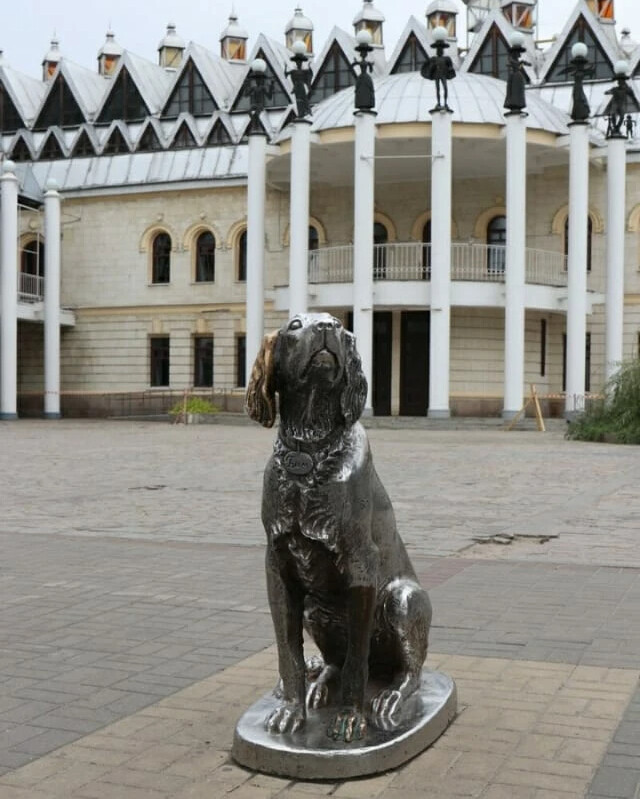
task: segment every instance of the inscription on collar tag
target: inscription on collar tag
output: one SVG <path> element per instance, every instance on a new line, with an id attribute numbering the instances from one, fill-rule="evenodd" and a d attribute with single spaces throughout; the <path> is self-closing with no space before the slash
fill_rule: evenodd
<path id="1" fill-rule="evenodd" d="M 300 451 L 291 451 L 286 453 L 283 460 L 285 468 L 288 472 L 297 475 L 305 475 L 311 472 L 314 466 L 313 458 L 308 453 Z"/>

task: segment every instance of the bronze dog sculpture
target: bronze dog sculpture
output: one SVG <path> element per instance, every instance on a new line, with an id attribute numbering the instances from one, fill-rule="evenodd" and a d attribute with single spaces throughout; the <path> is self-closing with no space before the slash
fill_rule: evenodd
<path id="1" fill-rule="evenodd" d="M 365 736 L 368 710 L 373 723 L 383 728 L 393 725 L 393 717 L 419 685 L 427 648 L 432 609 L 426 592 L 420 587 L 397 529 L 392 505 L 374 468 L 366 433 L 359 422 L 368 390 L 353 336 L 330 314 L 298 315 L 278 331 L 266 337 L 253 367 L 246 403 L 249 416 L 269 428 L 276 420 L 276 393 L 279 399 L 280 424 L 274 451 L 265 469 L 262 517 L 267 536 L 266 570 L 268 595 L 278 648 L 281 704 L 264 722 L 271 733 L 295 732 L 305 723 L 307 710 L 335 704 L 338 710 L 327 732 L 335 740 L 351 741 Z M 303 626 L 323 654 L 312 675 L 303 653 Z M 365 708 L 365 690 L 370 676 L 382 682 L 370 708 Z"/>

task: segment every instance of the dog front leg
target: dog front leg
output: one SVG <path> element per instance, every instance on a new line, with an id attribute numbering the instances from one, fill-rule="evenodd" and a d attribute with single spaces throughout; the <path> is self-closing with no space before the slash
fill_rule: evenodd
<path id="1" fill-rule="evenodd" d="M 282 704 L 271 713 L 265 721 L 265 728 L 272 733 L 294 732 L 302 727 L 306 719 L 305 700 L 305 666 L 303 650 L 303 598 L 300 591 L 288 589 L 283 579 L 272 551 L 268 547 L 266 565 L 268 597 L 276 636 L 280 676 L 282 681 Z"/>
<path id="2" fill-rule="evenodd" d="M 376 591 L 374 586 L 352 586 L 348 592 L 348 644 L 347 653 L 342 671 L 342 710 L 337 714 L 328 731 L 329 736 L 336 740 L 352 741 L 363 737 L 367 727 L 364 709 L 364 699 L 368 676 L 368 662 L 371 634 L 375 609 Z"/>

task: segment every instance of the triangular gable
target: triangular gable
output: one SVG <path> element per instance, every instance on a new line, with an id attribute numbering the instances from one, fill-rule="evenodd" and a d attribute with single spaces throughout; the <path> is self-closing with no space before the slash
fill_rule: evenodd
<path id="1" fill-rule="evenodd" d="M 411 32 L 405 41 L 403 46 L 391 67 L 390 74 L 394 74 L 420 71 L 427 58 L 427 54 L 425 49 L 414 32 Z"/>
<path id="2" fill-rule="evenodd" d="M 112 88 L 105 100 L 96 121 L 99 125 L 117 120 L 132 121 L 143 119 L 149 115 L 149 109 L 142 96 L 129 70 L 124 65 L 114 79 Z"/>
<path id="3" fill-rule="evenodd" d="M 55 131 L 51 131 L 43 142 L 38 155 L 38 160 L 58 160 L 66 157 L 65 156 L 61 144 L 56 135 Z"/>
<path id="4" fill-rule="evenodd" d="M 104 97 L 106 89 L 111 86 L 111 81 L 94 71 L 63 58 L 59 63 L 57 74 L 62 74 L 79 107 L 86 121 L 94 119 L 97 110 Z"/>
<path id="5" fill-rule="evenodd" d="M 129 51 L 125 51 L 121 60 L 120 69 L 127 69 L 137 88 L 151 114 L 158 114 L 165 103 L 170 88 L 174 81 L 174 74 L 153 62 L 134 54 Z"/>
<path id="6" fill-rule="evenodd" d="M 23 123 L 20 127 L 28 127 L 35 117 L 47 90 L 46 85 L 42 82 L 8 67 L 0 65 L 0 82 L 6 94 L 10 99 Z"/>
<path id="7" fill-rule="evenodd" d="M 57 74 L 52 80 L 52 84 L 34 126 L 34 130 L 43 130 L 51 126 L 68 127 L 78 126 L 87 121 L 74 94 L 59 67 Z"/>
<path id="8" fill-rule="evenodd" d="M 143 130 L 138 140 L 136 147 L 136 152 L 155 152 L 163 149 L 160 137 L 151 120 Z"/>
<path id="9" fill-rule="evenodd" d="M 72 148 L 71 153 L 71 158 L 82 157 L 88 157 L 96 155 L 96 149 L 86 129 L 82 129 L 79 134 Z"/>
<path id="10" fill-rule="evenodd" d="M 195 116 L 209 116 L 219 108 L 192 57 L 188 58 L 162 112 L 162 118 L 177 118 L 180 113 L 187 112 Z"/>
<path id="11" fill-rule="evenodd" d="M 514 30 L 500 9 L 495 9 L 486 18 L 480 30 L 473 39 L 472 44 L 460 68 L 460 72 L 468 72 L 487 75 L 504 80 L 508 80 L 508 62 L 509 42 Z M 524 42 L 525 51 L 524 60 L 536 65 L 539 59 L 539 53 L 531 36 L 525 35 Z M 527 84 L 536 79 L 535 67 L 524 65 L 523 70 Z"/>
<path id="12" fill-rule="evenodd" d="M 192 59 L 218 108 L 228 108 L 231 103 L 231 98 L 235 96 L 237 88 L 238 64 L 232 64 L 206 48 L 192 42 L 188 47 L 185 53 L 185 64 L 188 59 Z"/>
<path id="13" fill-rule="evenodd" d="M 311 87 L 311 96 L 313 101 L 317 102 L 336 93 L 336 92 L 355 84 L 355 73 L 351 65 L 355 57 L 354 49 L 356 44 L 355 39 L 337 28 L 333 28 L 331 37 L 324 46 L 323 51 L 314 64 L 314 75 Z"/>
<path id="14" fill-rule="evenodd" d="M 17 136 L 9 152 L 9 158 L 15 162 L 24 162 L 33 160 L 33 155 L 25 139 L 21 134 Z"/>
<path id="15" fill-rule="evenodd" d="M 545 75 L 544 82 L 551 83 L 572 81 L 572 76 L 566 72 L 572 59 L 571 51 L 574 44 L 581 42 L 587 45 L 589 51 L 587 57 L 590 64 L 595 70 L 589 79 L 593 80 L 604 79 L 613 79 L 613 64 L 607 54 L 600 40 L 596 35 L 593 29 L 584 16 L 580 15 L 567 36 Z"/>
<path id="16" fill-rule="evenodd" d="M 178 129 L 171 143 L 171 147 L 177 149 L 184 149 L 197 147 L 198 144 L 194 134 L 186 120 L 183 120 Z"/>
<path id="17" fill-rule="evenodd" d="M 553 45 L 545 54 L 544 65 L 540 72 L 540 83 L 549 82 L 551 74 L 561 82 L 570 82 L 571 78 L 564 75 L 558 75 L 559 69 L 563 67 L 571 57 L 570 53 L 573 43 L 582 39 L 572 37 L 577 26 L 582 27 L 585 23 L 598 46 L 598 53 L 602 50 L 609 65 L 609 70 L 604 79 L 613 79 L 613 64 L 619 59 L 619 54 L 604 30 L 609 27 L 600 23 L 595 15 L 584 0 L 579 0 L 566 21 L 564 26 Z M 564 53 L 565 63 L 561 64 L 559 60 L 560 53 Z M 590 51 L 588 58 L 593 63 L 593 55 Z"/>
<path id="18" fill-rule="evenodd" d="M 234 143 L 231 134 L 224 124 L 221 118 L 218 118 L 213 124 L 206 138 L 205 146 L 219 146 L 230 145 Z"/>
<path id="19" fill-rule="evenodd" d="M 119 126 L 115 125 L 108 136 L 102 151 L 102 155 L 115 155 L 130 152 L 130 148 L 122 131 Z"/>
<path id="20" fill-rule="evenodd" d="M 5 87 L 4 82 L 0 81 L 0 133 L 15 133 L 18 129 L 26 127 L 25 123 L 14 103 L 10 94 Z"/>
<path id="21" fill-rule="evenodd" d="M 275 59 L 274 55 L 267 52 L 267 48 L 263 46 L 258 48 L 252 61 L 256 58 L 262 58 L 266 64 L 265 76 L 267 80 L 273 81 L 273 94 L 271 98 L 266 100 L 265 108 L 279 108 L 288 106 L 291 101 L 291 96 L 285 87 L 284 76 L 280 77 L 279 73 L 282 74 L 282 69 Z M 250 98 L 245 92 L 250 85 L 251 77 L 248 67 L 231 111 L 250 111 Z M 261 36 L 261 40 L 267 38 Z"/>

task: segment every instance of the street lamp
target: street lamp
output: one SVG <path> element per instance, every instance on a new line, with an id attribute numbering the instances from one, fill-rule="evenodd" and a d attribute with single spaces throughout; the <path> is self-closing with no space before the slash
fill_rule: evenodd
<path id="1" fill-rule="evenodd" d="M 357 32 L 356 39 L 357 43 L 356 50 L 360 57 L 360 61 L 353 61 L 351 66 L 359 68 L 360 72 L 356 79 L 355 90 L 355 105 L 358 110 L 363 111 L 371 111 L 375 106 L 375 91 L 371 73 L 373 69 L 373 62 L 367 60 L 368 55 L 372 52 L 372 34 L 366 29 L 362 29 Z"/>
<path id="2" fill-rule="evenodd" d="M 290 70 L 285 70 L 285 75 L 291 78 L 296 103 L 297 115 L 298 120 L 311 115 L 311 108 L 309 100 L 311 79 L 312 75 L 311 70 L 305 67 L 309 59 L 307 52 L 307 46 L 302 39 L 298 39 L 290 46 L 293 54 L 290 60 L 295 64 L 295 68 Z"/>

